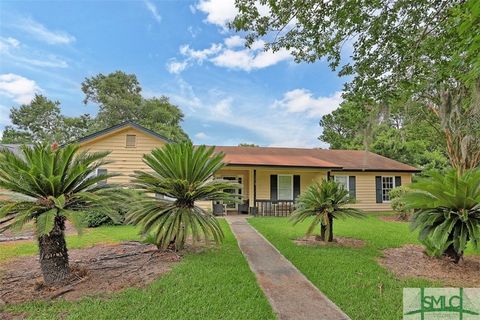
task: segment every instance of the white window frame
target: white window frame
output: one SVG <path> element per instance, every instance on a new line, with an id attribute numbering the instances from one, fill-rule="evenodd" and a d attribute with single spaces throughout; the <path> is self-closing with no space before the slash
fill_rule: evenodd
<path id="1" fill-rule="evenodd" d="M 389 200 L 384 200 L 383 195 L 384 188 L 383 185 L 384 185 L 383 180 L 385 178 L 392 178 L 392 189 L 389 190 L 391 190 L 396 187 L 396 185 L 395 176 L 381 176 L 381 189 L 382 203 L 390 203 L 390 197 Z M 387 194 L 388 196 L 388 193 Z"/>
<path id="2" fill-rule="evenodd" d="M 277 177 L 277 200 L 284 201 L 290 200 L 294 200 L 293 197 L 293 189 L 294 179 L 293 174 L 278 174 Z M 280 177 L 284 177 L 287 176 L 291 178 L 290 192 L 290 196 L 289 199 L 281 199 L 280 196 Z"/>
<path id="3" fill-rule="evenodd" d="M 345 177 L 346 179 L 346 185 L 344 185 L 344 186 L 347 191 L 351 191 L 350 190 L 349 186 L 350 187 L 349 183 L 350 185 L 349 176 L 347 175 L 335 175 L 334 177 L 334 181 L 338 183 L 340 182 L 338 180 L 337 182 L 337 177 Z"/>

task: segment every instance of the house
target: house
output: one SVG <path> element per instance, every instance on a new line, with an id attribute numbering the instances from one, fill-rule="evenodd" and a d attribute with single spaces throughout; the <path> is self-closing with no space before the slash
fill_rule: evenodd
<path id="1" fill-rule="evenodd" d="M 243 204 L 222 204 L 229 211 L 253 212 L 260 215 L 288 215 L 293 209 L 294 199 L 305 190 L 313 182 L 325 179 L 333 179 L 344 185 L 356 202 L 351 206 L 369 211 L 386 211 L 391 210 L 388 193 L 394 187 L 410 183 L 414 173 L 419 172 L 416 168 L 370 152 L 354 150 L 335 150 L 291 148 L 216 146 L 214 150 L 225 153 L 226 167 L 216 174 L 220 177 L 237 182 L 242 188 L 229 191 L 242 194 Z M 129 184 L 133 170 L 149 170 L 142 160 L 143 155 L 170 142 L 164 137 L 133 122 L 126 122 L 82 138 L 78 142 L 83 150 L 98 151 L 110 151 L 108 158 L 113 162 L 98 170 L 123 174 L 110 180 L 116 183 Z M 205 201 L 198 204 L 207 210 L 213 210 L 214 204 Z"/>

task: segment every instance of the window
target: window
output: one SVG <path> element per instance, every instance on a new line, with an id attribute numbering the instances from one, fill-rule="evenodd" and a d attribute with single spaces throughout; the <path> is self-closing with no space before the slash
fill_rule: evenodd
<path id="1" fill-rule="evenodd" d="M 293 200 L 293 176 L 291 175 L 278 175 L 278 182 L 277 186 L 278 190 L 278 197 L 277 195 L 278 200 Z"/>
<path id="2" fill-rule="evenodd" d="M 334 181 L 342 185 L 347 190 L 349 190 L 349 177 L 347 176 L 336 176 L 338 175 L 334 176 Z"/>
<path id="3" fill-rule="evenodd" d="M 107 169 L 102 168 L 98 168 L 96 172 L 96 176 L 102 175 L 106 175 L 108 171 Z M 106 185 L 107 184 L 107 180 L 105 179 L 106 180 L 102 180 L 98 182 L 97 183 L 98 186 Z"/>
<path id="4" fill-rule="evenodd" d="M 382 200 L 383 202 L 387 202 L 390 201 L 389 195 L 389 191 L 395 187 L 395 182 L 394 177 L 390 176 L 382 176 Z"/>
<path id="5" fill-rule="evenodd" d="M 136 135 L 131 135 L 127 134 L 126 137 L 126 147 L 128 148 L 132 148 L 136 147 Z"/>

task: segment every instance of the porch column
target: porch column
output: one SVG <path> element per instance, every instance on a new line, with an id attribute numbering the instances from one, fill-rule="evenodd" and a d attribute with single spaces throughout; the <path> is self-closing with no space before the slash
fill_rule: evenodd
<path id="1" fill-rule="evenodd" d="M 248 192 L 249 200 L 249 207 L 253 207 L 254 205 L 254 176 L 253 169 L 249 169 L 249 188 Z"/>

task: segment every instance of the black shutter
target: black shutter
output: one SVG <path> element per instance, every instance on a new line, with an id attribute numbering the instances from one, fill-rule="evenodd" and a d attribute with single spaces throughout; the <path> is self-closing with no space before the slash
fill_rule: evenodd
<path id="1" fill-rule="evenodd" d="M 300 175 L 294 175 L 293 178 L 293 200 L 297 200 L 296 199 L 300 194 Z"/>
<path id="2" fill-rule="evenodd" d="M 349 194 L 351 198 L 355 199 L 356 197 L 356 177 L 354 176 L 349 176 Z"/>
<path id="3" fill-rule="evenodd" d="M 395 176 L 395 187 L 397 187 L 401 186 L 401 176 Z"/>
<path id="4" fill-rule="evenodd" d="M 376 203 L 381 203 L 383 202 L 382 197 L 382 177 L 380 176 L 376 176 L 375 179 L 376 197 Z"/>
<path id="5" fill-rule="evenodd" d="M 270 189 L 271 199 L 272 201 L 276 201 L 278 198 L 278 194 L 277 196 L 278 191 L 277 188 L 278 180 L 278 176 L 276 175 L 270 175 Z"/>

